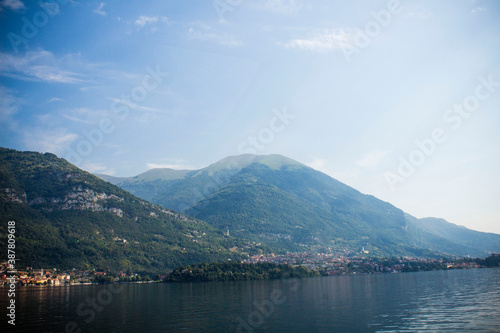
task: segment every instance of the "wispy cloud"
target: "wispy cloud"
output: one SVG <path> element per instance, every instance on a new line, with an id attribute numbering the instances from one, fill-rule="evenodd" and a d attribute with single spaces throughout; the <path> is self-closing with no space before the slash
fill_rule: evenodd
<path id="1" fill-rule="evenodd" d="M 74 122 L 86 124 L 95 124 L 95 122 L 87 120 L 72 116 L 68 115 L 61 115 L 65 118 Z"/>
<path id="2" fill-rule="evenodd" d="M 378 166 L 383 159 L 389 152 L 390 151 L 377 149 L 368 153 L 356 162 L 357 165 L 364 167 L 369 167 L 369 168 Z"/>
<path id="3" fill-rule="evenodd" d="M 117 172 L 115 170 L 104 165 L 100 163 L 93 163 L 87 162 L 80 166 L 83 169 L 91 173 L 97 173 L 109 175 L 113 175 Z"/>
<path id="4" fill-rule="evenodd" d="M 78 138 L 78 134 L 70 133 L 63 129 L 49 130 L 34 129 L 36 130 L 29 129 L 24 132 L 24 142 L 28 150 L 32 150 L 42 152 L 50 152 L 58 155 L 65 152 L 65 148 L 69 146 L 72 142 Z"/>
<path id="5" fill-rule="evenodd" d="M 92 11 L 95 13 L 102 16 L 106 16 L 107 14 L 108 13 L 103 10 L 103 9 L 106 4 L 103 2 L 101 2 L 99 6 L 94 10 Z"/>
<path id="6" fill-rule="evenodd" d="M 210 26 L 202 24 L 196 24 L 197 27 L 193 27 L 189 28 L 187 36 L 191 39 L 196 40 L 216 43 L 224 46 L 233 47 L 238 47 L 244 44 L 231 35 L 224 33 L 219 33 L 213 30 Z"/>
<path id="7" fill-rule="evenodd" d="M 418 19 L 423 19 L 423 20 L 427 19 L 431 16 L 430 12 L 426 11 L 410 11 L 403 15 L 406 17 Z"/>
<path id="8" fill-rule="evenodd" d="M 92 124 L 97 125 L 101 119 L 109 116 L 109 111 L 105 110 L 88 108 L 86 107 L 76 107 L 78 108 L 65 109 L 60 111 L 58 117 L 62 117 L 71 121 L 79 123 L 88 124 Z"/>
<path id="9" fill-rule="evenodd" d="M 320 171 L 324 168 L 326 164 L 326 160 L 321 158 L 315 158 L 310 162 L 306 165 L 316 170 Z"/>
<path id="10" fill-rule="evenodd" d="M 147 163 L 147 168 L 150 169 L 161 169 L 165 168 L 179 170 L 195 170 L 196 168 L 191 165 L 185 164 L 181 164 L 161 163 Z"/>
<path id="11" fill-rule="evenodd" d="M 150 27 L 150 31 L 154 33 L 155 32 L 157 32 L 159 28 L 159 24 L 167 25 L 168 26 L 173 24 L 173 21 L 169 20 L 167 17 L 163 16 L 149 16 L 141 15 L 134 21 L 135 20 L 130 21 L 126 21 L 127 24 L 132 24 L 136 26 L 136 30 L 138 31 L 148 26 Z"/>
<path id="12" fill-rule="evenodd" d="M 83 75 L 59 68 L 57 64 L 58 61 L 51 52 L 45 51 L 37 51 L 35 52 L 29 52 L 22 56 L 15 56 L 3 53 L 0 53 L 0 57 L 4 60 L 0 64 L 0 75 L 26 81 L 37 81 L 61 83 L 79 83 L 84 82 Z"/>
<path id="13" fill-rule="evenodd" d="M 59 102 L 64 100 L 62 99 L 57 97 L 53 97 L 48 100 L 47 101 L 48 103 Z"/>
<path id="14" fill-rule="evenodd" d="M 355 29 L 332 29 L 334 30 L 329 30 L 319 33 L 317 33 L 310 37 L 301 39 L 294 39 L 281 45 L 287 48 L 293 48 L 316 52 L 326 52 L 350 46 L 355 44 L 355 38 L 359 35 L 359 31 Z"/>
<path id="15" fill-rule="evenodd" d="M 141 16 L 134 22 L 136 26 L 143 27 L 147 24 L 150 24 L 158 22 L 158 16 L 154 16 L 150 17 L 146 16 Z"/>
<path id="16" fill-rule="evenodd" d="M 25 5 L 19 0 L 4 0 L 0 2 L 0 12 L 5 8 L 12 9 L 10 10 L 16 11 L 24 9 L 26 9 Z"/>
<path id="17" fill-rule="evenodd" d="M 108 97 L 108 99 L 116 103 L 125 105 L 131 109 L 132 110 L 144 112 L 150 112 L 162 114 L 170 114 L 170 115 L 174 114 L 177 115 L 182 113 L 180 112 L 172 111 L 155 108 L 145 106 L 134 103 L 127 100 L 120 99 Z"/>
<path id="18" fill-rule="evenodd" d="M 485 7 L 481 7 L 479 6 L 475 8 L 472 10 L 472 13 L 476 13 L 481 12 L 486 10 L 486 8 Z"/>
<path id="19" fill-rule="evenodd" d="M 18 98 L 14 96 L 14 91 L 6 87 L 0 86 L 0 122 L 8 122 L 10 126 L 14 126 L 15 128 L 15 123 L 13 123 L 12 117 L 17 113 L 20 108 L 21 102 Z"/>
<path id="20" fill-rule="evenodd" d="M 281 14 L 293 14 L 298 12 L 304 7 L 298 1 L 294 0 L 266 0 L 263 2 L 252 2 L 251 7 L 261 10 L 268 11 Z"/>

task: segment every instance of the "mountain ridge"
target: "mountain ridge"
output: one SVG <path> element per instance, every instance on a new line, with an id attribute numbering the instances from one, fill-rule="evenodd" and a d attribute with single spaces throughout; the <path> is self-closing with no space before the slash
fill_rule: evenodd
<path id="1" fill-rule="evenodd" d="M 307 246 L 319 246 L 323 248 L 341 248 L 347 244 L 351 251 L 371 251 L 374 255 L 421 254 L 427 250 L 428 255 L 443 253 L 458 255 L 472 254 L 485 257 L 490 250 L 500 251 L 500 235 L 489 237 L 477 231 L 477 241 L 463 239 L 471 236 L 475 231 L 467 229 L 461 239 L 455 240 L 429 227 L 425 220 L 416 219 L 389 203 L 359 191 L 301 163 L 280 155 L 246 155 L 227 157 L 204 168 L 186 172 L 183 178 L 172 180 L 164 179 L 146 180 L 141 176 L 119 183 L 119 186 L 147 200 L 201 219 L 222 230 L 232 229 L 236 235 L 256 241 L 264 240 L 267 245 L 294 250 L 301 249 L 297 245 L 308 239 Z M 449 225 L 445 230 L 453 230 L 452 224 L 446 221 Z M 480 240 L 488 240 L 484 245 Z M 300 233 L 295 228 L 302 228 Z"/>

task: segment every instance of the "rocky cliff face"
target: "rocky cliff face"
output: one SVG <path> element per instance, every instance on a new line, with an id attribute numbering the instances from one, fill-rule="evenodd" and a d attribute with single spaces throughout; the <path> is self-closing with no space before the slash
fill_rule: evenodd
<path id="1" fill-rule="evenodd" d="M 19 193 L 13 188 L 3 188 L 1 189 L 0 190 L 0 199 L 4 200 L 8 202 L 19 203 L 27 203 L 27 196 L 25 192 Z"/>
<path id="2" fill-rule="evenodd" d="M 9 202 L 26 204 L 36 209 L 40 209 L 44 211 L 50 212 L 54 210 L 68 210 L 72 209 L 81 210 L 89 210 L 93 212 L 105 211 L 110 212 L 120 217 L 123 217 L 123 209 L 111 206 L 115 202 L 123 202 L 124 198 L 113 194 L 109 195 L 105 193 L 99 193 L 94 190 L 80 187 L 74 187 L 62 197 L 46 197 L 46 198 L 38 196 L 28 200 L 28 195 L 24 192 L 19 192 L 13 188 L 5 188 L 0 191 L 2 194 L 3 199 Z"/>

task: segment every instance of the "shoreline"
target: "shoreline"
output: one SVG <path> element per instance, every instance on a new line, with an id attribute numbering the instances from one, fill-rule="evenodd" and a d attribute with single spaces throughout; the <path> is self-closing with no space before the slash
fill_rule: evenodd
<path id="1" fill-rule="evenodd" d="M 489 269 L 500 269 L 500 265 L 499 267 L 481 267 L 465 268 L 445 269 L 429 270 L 413 271 L 391 272 L 353 273 L 333 275 L 321 275 L 315 276 L 293 277 L 273 278 L 259 279 L 252 279 L 230 280 L 188 281 L 147 281 L 125 282 L 103 283 L 75 283 L 59 285 L 20 285 L 16 284 L 16 287 L 37 288 L 51 288 L 83 286 L 99 286 L 114 285 L 137 284 L 171 284 L 194 283 L 221 282 L 258 281 L 271 281 L 296 279 L 311 278 L 336 277 L 347 276 L 383 275 L 414 273 L 428 272 L 449 271 L 474 270 Z M 0 289 L 8 289 L 8 285 L 0 285 Z"/>

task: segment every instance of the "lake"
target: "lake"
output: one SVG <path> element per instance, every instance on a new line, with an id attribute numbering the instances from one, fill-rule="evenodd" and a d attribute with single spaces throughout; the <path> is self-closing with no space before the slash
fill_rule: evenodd
<path id="1" fill-rule="evenodd" d="M 392 274 L 339 276 L 288 280 L 158 284 L 93 285 L 64 287 L 18 287 L 16 302 L 16 332 L 146 332 L 365 332 L 465 331 L 500 332 L 500 268 Z M 0 332 L 13 331 L 6 322 L 7 288 L 1 288 L 0 306 L 3 314 L 0 325 Z"/>

